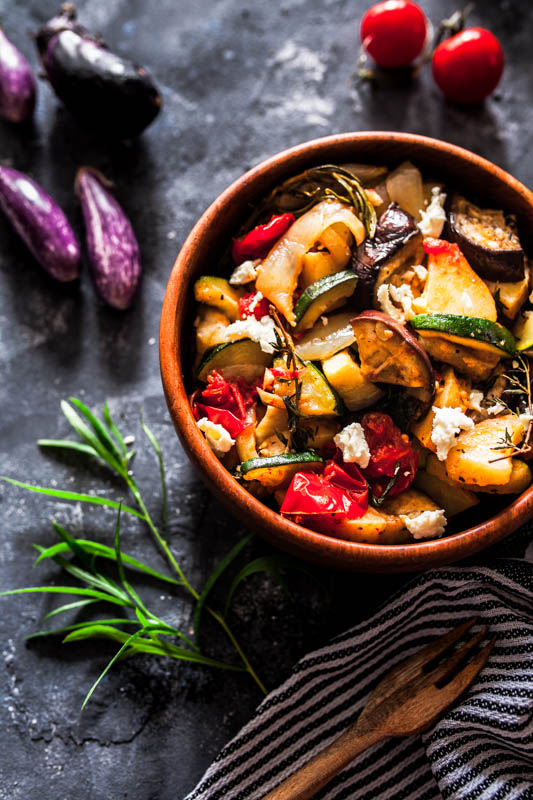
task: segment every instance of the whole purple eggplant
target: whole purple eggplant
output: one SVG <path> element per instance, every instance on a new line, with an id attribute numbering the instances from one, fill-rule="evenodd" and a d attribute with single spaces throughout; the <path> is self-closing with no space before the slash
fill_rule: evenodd
<path id="1" fill-rule="evenodd" d="M 154 82 L 146 70 L 133 62 L 111 52 L 100 38 L 92 34 L 76 22 L 76 11 L 73 4 L 63 4 L 59 13 L 40 28 L 35 37 L 42 64 L 55 93 L 82 126 L 106 137 L 128 139 L 137 136 L 153 121 L 161 108 L 161 96 Z"/>
<path id="2" fill-rule="evenodd" d="M 122 208 L 110 191 L 110 182 L 96 169 L 89 167 L 83 167 L 78 170 L 75 182 L 75 190 L 80 201 L 85 222 L 87 249 L 92 274 L 97 290 L 106 303 L 117 309 L 123 310 L 131 306 L 141 275 L 141 269 L 139 247 L 132 227 Z"/>
<path id="3" fill-rule="evenodd" d="M 0 166 L 0 206 L 19 235 L 37 260 L 52 277 L 63 282 L 71 281 L 79 277 L 81 266 L 80 247 L 64 213 L 43 188 L 28 176 L 12 168 Z"/>
<path id="4" fill-rule="evenodd" d="M 36 82 L 31 68 L 28 62 L 16 47 L 10 42 L 0 27 L 0 114 L 10 122 L 19 123 L 28 120 L 33 114 L 36 98 Z"/>

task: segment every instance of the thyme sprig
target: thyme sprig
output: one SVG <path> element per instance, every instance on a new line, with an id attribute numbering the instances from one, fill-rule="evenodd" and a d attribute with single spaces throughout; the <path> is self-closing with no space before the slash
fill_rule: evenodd
<path id="1" fill-rule="evenodd" d="M 293 384 L 293 393 L 282 397 L 288 418 L 289 439 L 278 437 L 289 449 L 297 452 L 306 450 L 309 439 L 312 435 L 312 431 L 307 426 L 302 426 L 301 421 L 302 416 L 299 407 L 303 385 L 299 372 L 299 368 L 305 365 L 296 353 L 292 338 L 285 328 L 275 307 L 271 303 L 270 313 L 276 323 L 275 334 L 276 342 L 274 346 L 275 356 L 284 359 L 287 370 L 294 372 L 294 376 L 290 379 Z"/>
<path id="2" fill-rule="evenodd" d="M 530 365 L 528 359 L 520 355 L 513 362 L 513 367 L 516 374 L 505 374 L 504 376 L 510 385 L 503 390 L 501 397 L 495 399 L 504 405 L 511 413 L 516 414 L 503 397 L 505 394 L 522 396 L 525 400 L 527 420 L 527 426 L 525 435 L 521 445 L 513 443 L 511 434 L 506 428 L 504 436 L 499 439 L 496 446 L 490 449 L 497 451 L 511 449 L 511 453 L 492 459 L 487 463 L 494 463 L 510 456 L 516 456 L 528 453 L 533 449 L 530 441 L 533 428 L 533 404 Z"/>
<path id="3" fill-rule="evenodd" d="M 61 541 L 47 548 L 36 545 L 39 555 L 36 563 L 52 559 L 77 584 L 35 586 L 5 591 L 0 596 L 31 593 L 55 593 L 76 598 L 52 610 L 44 619 L 75 611 L 84 611 L 97 603 L 104 603 L 111 612 L 109 616 L 67 624 L 55 629 L 38 631 L 33 637 L 64 633 L 64 642 L 95 638 L 109 639 L 119 643 L 120 647 L 88 692 L 83 705 L 87 703 L 100 681 L 117 661 L 143 652 L 249 674 L 262 692 L 267 691 L 226 620 L 231 600 L 239 583 L 254 572 L 267 571 L 279 579 L 277 568 L 285 565 L 286 558 L 274 556 L 256 559 L 242 568 L 232 582 L 223 612 L 207 604 L 214 586 L 232 565 L 252 538 L 250 534 L 239 541 L 214 569 L 202 590 L 197 590 L 186 576 L 171 550 L 167 534 L 167 488 L 162 452 L 156 437 L 141 417 L 141 426 L 158 459 L 163 504 L 164 534 L 160 531 L 146 505 L 131 468 L 134 453 L 112 419 L 106 403 L 102 420 L 77 398 L 70 398 L 70 403 L 61 402 L 62 412 L 83 441 L 40 439 L 39 446 L 73 450 L 97 460 L 121 479 L 134 501 L 134 507 L 97 495 L 36 486 L 6 477 L 1 479 L 17 487 L 64 500 L 113 508 L 117 513 L 112 547 L 90 539 L 74 538 L 65 528 L 54 522 L 53 527 Z M 141 573 L 189 596 L 194 604 L 194 639 L 162 619 L 149 609 L 128 578 L 127 572 Z M 124 514 L 133 516 L 146 524 L 174 575 L 163 574 L 122 551 L 120 543 L 120 523 Z M 239 664 L 222 661 L 204 652 L 201 644 L 200 629 L 204 614 L 208 615 L 220 626 L 236 652 Z"/>

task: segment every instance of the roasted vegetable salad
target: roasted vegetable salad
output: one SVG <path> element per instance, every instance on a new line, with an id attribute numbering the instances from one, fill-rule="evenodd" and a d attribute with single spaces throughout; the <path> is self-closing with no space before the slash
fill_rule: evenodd
<path id="1" fill-rule="evenodd" d="M 533 417 L 529 355 L 533 355 L 533 317 L 528 260 L 521 245 L 515 220 L 502 209 L 485 209 L 441 183 L 430 181 L 407 161 L 394 169 L 360 164 L 322 165 L 289 179 L 263 199 L 236 235 L 220 270 L 226 277 L 204 275 L 195 284 L 196 387 L 191 396 L 192 411 L 209 446 L 245 488 L 285 517 L 315 531 L 338 538 L 378 544 L 404 543 L 444 536 L 449 518 L 477 506 L 484 493 L 517 494 L 529 486 Z"/>

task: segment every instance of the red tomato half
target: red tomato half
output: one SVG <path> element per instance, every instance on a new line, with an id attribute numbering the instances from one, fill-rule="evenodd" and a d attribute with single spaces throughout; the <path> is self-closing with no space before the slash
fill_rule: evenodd
<path id="1" fill-rule="evenodd" d="M 406 67 L 412 63 L 420 54 L 423 50 L 427 32 L 426 17 L 418 5 L 410 0 L 386 0 L 369 8 L 362 19 L 360 27 L 360 36 L 363 46 L 368 53 L 381 67 L 388 68 Z"/>
<path id="2" fill-rule="evenodd" d="M 460 104 L 469 104 L 480 103 L 493 92 L 500 80 L 504 67 L 504 54 L 497 38 L 488 30 L 481 28 L 470 28 L 462 31 L 441 43 L 435 50 L 432 63 L 434 79 L 445 96 L 453 102 Z"/>

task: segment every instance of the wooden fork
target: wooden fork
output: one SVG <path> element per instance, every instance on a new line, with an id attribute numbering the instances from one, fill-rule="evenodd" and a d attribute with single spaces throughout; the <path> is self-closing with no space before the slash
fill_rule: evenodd
<path id="1" fill-rule="evenodd" d="M 265 800 L 308 800 L 358 755 L 376 743 L 388 737 L 402 737 L 421 732 L 430 727 L 444 711 L 448 709 L 471 684 L 486 663 L 494 643 L 494 638 L 463 665 L 487 632 L 486 627 L 450 654 L 451 649 L 477 621 L 477 616 L 457 627 L 397 665 L 383 678 L 373 691 L 365 707 L 355 723 L 339 737 L 262 799 Z"/>

